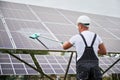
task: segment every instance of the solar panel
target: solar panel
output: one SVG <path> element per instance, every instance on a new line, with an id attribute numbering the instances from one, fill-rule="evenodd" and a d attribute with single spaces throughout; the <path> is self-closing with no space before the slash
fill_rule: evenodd
<path id="1" fill-rule="evenodd" d="M 1 53 L 0 56 L 0 75 L 38 75 L 39 73 L 33 69 L 23 63 L 19 61 L 15 58 L 6 53 L 5 54 Z M 32 59 L 29 54 L 14 54 L 17 56 L 21 59 L 25 60 L 25 61 L 34 66 L 35 66 L 35 65 Z"/>
<path id="2" fill-rule="evenodd" d="M 38 41 L 32 40 L 30 39 L 29 36 L 34 33 L 39 33 L 45 36 L 48 35 L 46 36 L 52 39 L 54 38 L 50 35 L 50 34 L 44 27 L 40 22 L 23 21 L 16 20 L 12 20 L 6 19 L 7 25 L 8 23 L 8 29 L 9 27 L 12 36 L 15 42 L 18 49 L 36 49 L 45 50 L 44 46 L 37 42 Z M 57 46 L 59 47 L 61 46 L 57 43 L 52 41 L 52 42 L 43 38 L 39 38 L 41 41 L 48 46 L 48 48 L 53 48 L 57 47 Z M 47 45 L 48 44 L 49 44 L 51 45 Z M 51 44 L 49 43 L 53 43 Z M 54 46 L 55 45 L 56 45 L 55 47 Z"/>
<path id="3" fill-rule="evenodd" d="M 49 74 L 65 74 L 65 73 L 69 59 L 69 57 L 65 56 L 57 56 L 43 55 L 35 55 L 36 58 L 44 73 Z M 99 60 L 100 66 L 104 71 L 110 67 L 118 58 L 112 57 L 99 57 Z M 120 61 L 116 64 L 109 70 L 108 71 L 106 74 L 109 75 L 113 73 L 120 73 Z M 73 57 L 71 63 L 68 73 L 69 74 L 76 74 L 76 61 L 75 57 Z"/>
<path id="4" fill-rule="evenodd" d="M 39 33 L 43 35 L 41 36 L 45 36 L 52 39 L 60 41 L 64 41 L 63 42 L 70 39 L 72 35 L 78 34 L 77 28 L 75 27 L 77 18 L 81 15 L 88 15 L 92 20 L 91 26 L 90 30 L 96 33 L 101 36 L 103 40 L 106 45 L 108 53 L 109 52 L 120 52 L 119 46 L 120 44 L 120 37 L 119 33 L 120 25 L 120 18 L 111 17 L 107 16 L 92 14 L 80 12 L 64 10 L 60 9 L 52 8 L 37 6 L 30 5 L 26 4 L 21 4 L 8 2 L 0 1 L 0 14 L 5 21 L 7 25 L 8 29 L 7 31 L 12 35 L 13 43 L 15 43 L 16 48 L 19 49 L 29 49 L 42 50 L 46 50 L 46 48 L 41 44 L 34 40 L 32 40 L 28 38 L 29 36 L 30 35 L 34 33 Z M 0 20 L 0 33 L 1 33 L 0 36 L 4 39 L 1 40 L 0 38 L 0 48 L 11 48 L 12 46 L 10 40 L 5 31 L 4 26 L 6 24 L 3 24 L 4 22 Z M 60 47 L 62 46 L 56 42 L 40 37 L 39 38 L 49 49 L 50 50 L 64 50 Z M 71 51 L 75 51 L 74 47 L 68 50 Z M 5 39 L 8 41 L 4 42 Z M 5 34 L 3 35 L 1 35 L 1 34 Z M 4 36 L 5 36 L 7 37 L 5 38 Z"/>
<path id="5" fill-rule="evenodd" d="M 69 57 L 55 56 L 51 56 L 39 55 L 35 55 L 36 58 L 44 73 L 49 74 L 65 74 L 65 73 L 67 66 L 68 61 L 67 61 Z M 75 63 L 70 63 L 73 65 L 71 65 L 69 70 L 68 73 L 69 74 L 75 74 L 76 73 L 75 69 L 72 68 L 75 68 Z"/>

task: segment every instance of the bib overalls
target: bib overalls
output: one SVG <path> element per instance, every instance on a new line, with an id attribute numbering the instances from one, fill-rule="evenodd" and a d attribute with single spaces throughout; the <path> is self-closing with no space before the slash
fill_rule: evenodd
<path id="1" fill-rule="evenodd" d="M 81 36 L 83 40 L 85 45 L 85 49 L 83 54 L 81 58 L 76 62 L 76 68 L 77 76 L 77 80 L 102 80 L 102 75 L 100 71 L 99 65 L 99 61 L 94 51 L 93 46 L 94 43 L 96 38 L 96 33 L 95 35 L 92 42 L 91 46 L 88 46 L 84 37 L 81 33 L 80 36 Z"/>

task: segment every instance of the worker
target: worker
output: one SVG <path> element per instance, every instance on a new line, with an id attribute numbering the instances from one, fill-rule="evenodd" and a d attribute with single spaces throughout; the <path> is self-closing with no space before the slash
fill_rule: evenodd
<path id="1" fill-rule="evenodd" d="M 70 40 L 63 43 L 63 49 L 65 50 L 73 46 L 75 46 L 77 54 L 75 55 L 77 55 L 76 60 L 76 66 L 77 80 L 102 80 L 102 75 L 99 67 L 99 63 L 98 54 L 105 55 L 106 55 L 106 49 L 104 44 L 100 36 L 93 32 L 89 31 L 91 20 L 88 16 L 84 15 L 83 15 L 79 17 L 77 21 L 77 26 L 79 33 L 80 34 L 77 34 L 74 36 L 70 38 Z"/>

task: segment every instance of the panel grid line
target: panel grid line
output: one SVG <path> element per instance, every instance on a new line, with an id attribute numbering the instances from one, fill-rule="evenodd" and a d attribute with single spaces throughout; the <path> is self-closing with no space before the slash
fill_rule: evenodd
<path id="1" fill-rule="evenodd" d="M 12 64 L 12 68 L 15 75 L 16 74 L 15 69 L 14 69 L 12 61 L 10 55 L 8 55 L 10 60 L 10 64 Z"/>

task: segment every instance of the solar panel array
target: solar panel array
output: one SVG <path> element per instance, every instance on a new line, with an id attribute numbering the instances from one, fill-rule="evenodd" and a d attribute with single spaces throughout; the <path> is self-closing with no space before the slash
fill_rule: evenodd
<path id="1" fill-rule="evenodd" d="M 91 30 L 95 32 L 101 36 L 104 42 L 107 47 L 108 52 L 120 52 L 120 47 L 119 49 L 120 41 L 120 18 L 111 17 L 93 14 L 91 14 L 79 12 L 65 10 L 53 8 L 43 7 L 30 5 L 24 4 L 13 3 L 0 1 L 0 44 L 0 48 L 3 49 L 3 48 L 6 49 L 30 49 L 42 50 L 46 50 L 46 49 L 43 45 L 36 41 L 29 38 L 30 35 L 34 33 L 39 33 L 43 36 L 47 36 L 49 38 L 65 42 L 63 41 L 69 40 L 70 37 L 76 34 L 78 34 L 77 28 L 75 26 L 77 18 L 81 15 L 87 15 L 92 19 Z M 48 40 L 41 37 L 39 38 L 49 49 L 50 50 L 62 50 L 61 46 L 59 43 Z M 73 49 L 72 49 L 70 50 L 75 50 Z"/>
<path id="2" fill-rule="evenodd" d="M 15 58 L 6 53 L 5 54 L 1 53 L 0 56 L 0 75 L 39 75 L 39 73 L 22 62 L 21 62 Z M 42 55 L 35 55 L 35 57 L 37 60 L 37 61 L 42 69 L 44 73 L 49 75 L 52 74 L 61 75 L 59 74 L 63 75 L 65 74 L 69 59 L 69 57 L 67 56 L 58 56 Z M 99 58 L 100 60 L 100 66 L 104 71 L 118 59 L 119 58 L 111 57 L 101 57 Z M 36 67 L 30 55 L 28 54 L 15 54 L 16 56 L 25 61 L 31 65 L 35 67 Z M 120 73 L 120 61 L 112 67 L 110 70 L 108 70 L 106 74 L 108 75 L 114 73 Z M 71 63 L 68 73 L 69 74 L 76 74 L 76 61 L 75 57 L 73 57 Z"/>
<path id="3" fill-rule="evenodd" d="M 47 55 L 49 56 L 43 55 L 35 55 L 36 58 L 44 73 L 49 74 L 65 74 L 67 66 L 69 59 L 69 57 L 61 56 L 53 56 Z M 104 71 L 112 65 L 118 58 L 112 57 L 106 57 L 108 58 L 104 57 L 100 57 L 99 60 L 100 58 L 100 66 Z M 118 63 L 113 66 L 110 70 L 108 70 L 106 74 L 108 75 L 114 73 L 120 73 L 120 60 Z M 69 74 L 76 74 L 76 61 L 75 57 L 73 57 L 71 63 L 68 73 Z"/>
<path id="4" fill-rule="evenodd" d="M 11 56 L 10 55 L 5 53 L 6 54 L 2 54 L 1 52 L 0 57 L 0 75 L 38 75 L 39 73 L 33 69 L 21 62 L 15 58 Z M 35 67 L 35 65 L 30 55 L 28 54 L 16 54 L 16 56 L 25 61 L 31 65 Z"/>

